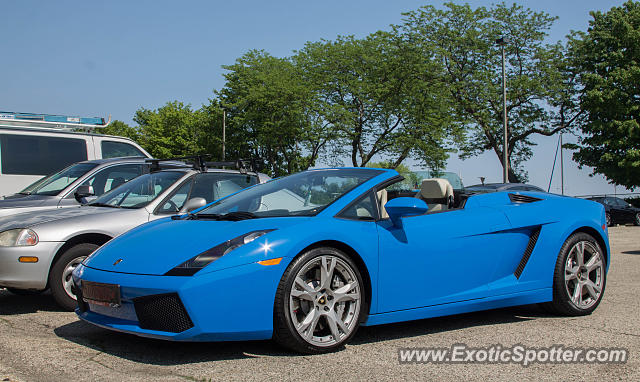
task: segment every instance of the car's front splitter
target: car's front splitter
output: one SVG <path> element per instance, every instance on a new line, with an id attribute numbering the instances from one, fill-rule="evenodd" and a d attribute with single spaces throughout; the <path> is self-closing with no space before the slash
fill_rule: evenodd
<path id="1" fill-rule="evenodd" d="M 82 281 L 88 281 L 119 285 L 121 304 L 117 308 L 84 303 L 77 313 L 81 319 L 104 328 L 154 338 L 181 341 L 220 341 L 268 339 L 272 337 L 273 323 L 273 307 L 277 286 L 287 265 L 285 260 L 279 264 L 269 266 L 253 263 L 194 276 L 160 276 L 125 274 L 98 270 L 83 266 L 74 273 L 74 280 L 79 288 Z"/>

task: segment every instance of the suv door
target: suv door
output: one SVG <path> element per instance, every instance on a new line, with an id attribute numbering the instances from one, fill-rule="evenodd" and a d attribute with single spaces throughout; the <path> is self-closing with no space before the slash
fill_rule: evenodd
<path id="1" fill-rule="evenodd" d="M 105 167 L 97 171 L 83 182 L 81 185 L 90 185 L 94 188 L 94 192 L 96 197 L 100 196 L 105 193 L 110 191 L 136 177 L 142 175 L 143 171 L 149 165 L 141 163 L 139 164 L 118 164 Z M 61 199 L 58 206 L 61 207 L 77 205 L 74 194 L 76 187 L 68 193 L 65 197 Z"/>

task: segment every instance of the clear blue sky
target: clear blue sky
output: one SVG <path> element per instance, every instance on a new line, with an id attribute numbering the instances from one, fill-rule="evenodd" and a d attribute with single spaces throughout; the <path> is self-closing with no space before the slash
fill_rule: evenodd
<path id="1" fill-rule="evenodd" d="M 362 36 L 401 21 L 403 13 L 429 3 L 438 5 L 441 1 L 396 0 L 252 1 L 113 1 L 100 2 L 78 1 L 3 1 L 0 28 L 2 43 L 0 110 L 92 116 L 112 116 L 130 123 L 134 113 L 139 107 L 154 108 L 176 99 L 197 107 L 206 102 L 214 90 L 224 86 L 221 65 L 231 63 L 249 49 L 263 49 L 276 56 L 286 56 L 306 42 L 350 34 Z M 519 1 L 524 5 L 559 17 L 550 35 L 549 41 L 561 40 L 570 30 L 587 30 L 590 10 L 607 10 L 624 1 L 572 0 Z M 501 169 L 495 154 L 490 153 L 464 161 L 452 157 L 447 168 L 461 174 L 466 185 L 478 183 L 478 176 L 485 176 L 488 181 L 501 181 Z M 579 170 L 565 151 L 565 193 L 572 195 L 614 192 L 614 187 L 598 176 L 590 178 L 587 170 Z M 531 182 L 546 189 L 558 138 L 538 138 L 533 158 L 526 165 Z M 474 6 L 492 4 L 485 1 L 468 1 Z M 552 191 L 559 192 L 559 182 L 554 181 Z"/>

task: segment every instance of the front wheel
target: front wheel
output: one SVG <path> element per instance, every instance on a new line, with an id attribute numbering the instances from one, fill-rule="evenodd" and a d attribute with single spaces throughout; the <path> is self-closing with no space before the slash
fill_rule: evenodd
<path id="1" fill-rule="evenodd" d="M 277 290 L 274 313 L 274 339 L 284 346 L 296 351 L 309 354 L 330 352 L 342 347 L 355 333 L 359 325 L 360 316 L 365 304 L 362 277 L 355 263 L 345 253 L 333 248 L 316 248 L 305 253 L 293 261 L 284 273 Z"/>
<path id="2" fill-rule="evenodd" d="M 610 227 L 611 225 L 611 217 L 609 213 L 605 213 L 605 219 L 607 227 Z"/>
<path id="3" fill-rule="evenodd" d="M 640 212 L 636 213 L 635 218 L 635 222 L 633 223 L 637 226 L 640 226 Z"/>
<path id="4" fill-rule="evenodd" d="M 49 274 L 49 286 L 54 298 L 59 305 L 66 310 L 73 311 L 77 305 L 77 300 L 75 295 L 72 290 L 72 273 L 75 268 L 81 264 L 83 260 L 100 246 L 88 243 L 82 243 L 74 246 L 65 251 L 55 262 Z"/>
<path id="5" fill-rule="evenodd" d="M 597 242 L 591 235 L 584 233 L 575 233 L 566 240 L 561 249 L 556 264 L 553 283 L 553 301 L 547 304 L 548 309 L 561 314 L 573 316 L 587 315 L 593 312 L 599 304 L 603 296 L 606 283 L 605 259 L 602 250 Z"/>

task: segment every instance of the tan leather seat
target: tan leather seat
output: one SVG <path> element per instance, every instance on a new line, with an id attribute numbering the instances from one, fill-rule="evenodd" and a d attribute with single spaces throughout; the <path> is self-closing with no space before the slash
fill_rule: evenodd
<path id="1" fill-rule="evenodd" d="M 430 179 L 424 179 L 421 184 L 421 188 L 416 196 L 424 200 L 427 204 L 429 208 L 429 212 L 447 211 L 451 205 L 453 198 L 453 189 L 448 180 L 439 178 L 432 178 Z"/>
<path id="2" fill-rule="evenodd" d="M 381 219 L 384 219 L 389 217 L 387 212 L 384 207 L 384 206 L 387 202 L 388 198 L 387 191 L 386 189 L 382 189 L 377 192 L 377 197 L 380 204 L 380 211 Z"/>

